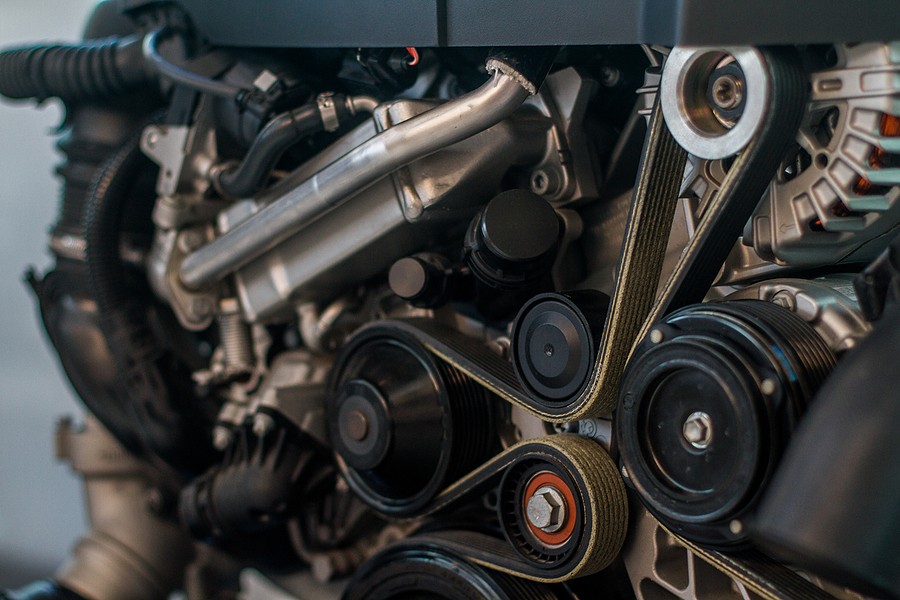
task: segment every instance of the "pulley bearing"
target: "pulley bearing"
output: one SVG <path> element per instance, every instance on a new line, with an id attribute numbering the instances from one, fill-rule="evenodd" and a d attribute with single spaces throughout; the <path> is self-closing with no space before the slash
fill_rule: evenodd
<path id="1" fill-rule="evenodd" d="M 667 126 L 675 139 L 690 154 L 707 159 L 722 159 L 740 152 L 759 132 L 767 106 L 771 85 L 766 62 L 762 53 L 753 47 L 715 48 L 698 48 L 676 47 L 670 53 L 665 63 L 660 86 L 660 101 Z"/>

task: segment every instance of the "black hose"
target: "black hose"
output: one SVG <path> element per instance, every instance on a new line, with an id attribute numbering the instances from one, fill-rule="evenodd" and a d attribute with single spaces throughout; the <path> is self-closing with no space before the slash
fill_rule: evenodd
<path id="1" fill-rule="evenodd" d="M 190 387 L 182 381 L 182 374 L 173 371 L 171 357 L 152 331 L 148 319 L 148 308 L 141 293 L 134 290 L 120 256 L 122 221 L 134 182 L 141 172 L 153 164 L 140 151 L 139 135 L 134 135 L 103 165 L 86 199 L 84 220 L 87 262 L 91 287 L 97 304 L 101 329 L 113 356 L 125 394 L 143 440 L 149 450 L 173 466 L 190 470 L 198 470 L 205 466 L 207 456 L 197 448 L 203 435 L 191 414 L 196 408 L 189 397 Z"/>
<path id="2" fill-rule="evenodd" d="M 317 104 L 311 103 L 277 116 L 270 121 L 257 136 L 240 165 L 219 172 L 215 182 L 217 187 L 224 195 L 235 198 L 247 197 L 255 193 L 266 178 L 272 171 L 281 155 L 292 145 L 312 134 L 324 130 L 324 125 Z"/>
<path id="3" fill-rule="evenodd" d="M 144 38 L 142 50 L 143 56 L 149 66 L 156 70 L 159 75 L 173 82 L 204 93 L 229 99 L 239 102 L 251 92 L 240 87 L 211 79 L 198 74 L 176 65 L 167 60 L 159 53 L 158 46 L 160 39 L 175 32 L 165 27 L 161 27 L 153 31 Z"/>
<path id="4" fill-rule="evenodd" d="M 0 95 L 15 99 L 31 99 L 44 100 L 50 97 L 58 97 L 67 103 L 76 103 L 120 97 L 147 84 L 149 79 L 144 69 L 139 40 L 136 36 L 130 36 L 86 41 L 75 44 L 34 45 L 0 51 Z"/>

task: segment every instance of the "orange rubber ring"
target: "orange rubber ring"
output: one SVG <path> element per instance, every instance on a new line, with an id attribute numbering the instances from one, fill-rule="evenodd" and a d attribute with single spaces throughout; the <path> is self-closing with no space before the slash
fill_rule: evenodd
<path id="1" fill-rule="evenodd" d="M 525 521 L 532 534 L 545 544 L 552 546 L 558 546 L 569 540 L 574 532 L 577 518 L 576 512 L 577 503 L 573 492 L 569 486 L 560 476 L 549 471 L 541 471 L 533 476 L 526 486 L 523 501 L 523 516 L 527 514 L 527 507 L 528 501 L 539 488 L 546 486 L 552 487 L 561 493 L 566 503 L 566 520 L 563 526 L 559 531 L 551 533 L 546 532 L 532 525 L 525 516 Z"/>

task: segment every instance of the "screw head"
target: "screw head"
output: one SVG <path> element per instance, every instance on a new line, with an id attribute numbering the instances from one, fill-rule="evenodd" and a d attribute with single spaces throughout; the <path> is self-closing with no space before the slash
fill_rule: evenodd
<path id="1" fill-rule="evenodd" d="M 665 340 L 665 334 L 661 329 L 655 328 L 651 330 L 649 337 L 652 344 L 658 344 Z"/>
<path id="2" fill-rule="evenodd" d="M 542 486 L 536 490 L 527 503 L 526 510 L 526 517 L 531 525 L 547 533 L 553 533 L 560 530 L 564 525 L 567 513 L 565 500 L 559 490 L 551 486 Z"/>
<path id="3" fill-rule="evenodd" d="M 682 432 L 684 439 L 693 447 L 699 449 L 706 449 L 710 444 L 713 437 L 713 431 L 711 417 L 706 413 L 701 411 L 697 411 L 688 416 L 683 425 Z"/>
<path id="4" fill-rule="evenodd" d="M 712 98 L 714 103 L 719 109 L 726 110 L 730 110 L 735 108 L 740 105 L 743 99 L 743 82 L 733 74 L 728 73 L 722 75 L 715 79 L 712 86 Z"/>
<path id="5" fill-rule="evenodd" d="M 147 133 L 145 139 L 146 146 L 152 150 L 157 144 L 159 140 L 159 135 L 158 131 L 154 129 L 150 129 Z"/>

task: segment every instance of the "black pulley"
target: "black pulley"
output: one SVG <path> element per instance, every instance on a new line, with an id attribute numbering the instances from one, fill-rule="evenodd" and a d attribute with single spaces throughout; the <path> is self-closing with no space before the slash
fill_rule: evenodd
<path id="1" fill-rule="evenodd" d="M 329 435 L 349 485 L 368 504 L 381 512 L 394 515 L 413 515 L 445 487 L 480 464 L 494 453 L 497 443 L 495 420 L 496 403 L 484 389 L 450 366 L 435 360 L 427 350 L 407 334 L 376 325 L 362 330 L 342 350 L 332 374 L 331 397 L 327 407 Z"/>
<path id="2" fill-rule="evenodd" d="M 495 600 L 565 600 L 573 597 L 562 585 L 549 585 L 528 581 L 486 569 L 469 562 L 455 553 L 432 543 L 417 543 L 413 540 L 383 551 L 364 564 L 356 573 L 344 592 L 343 600 L 409 600 L 426 599 L 447 600 L 470 599 Z"/>
<path id="3" fill-rule="evenodd" d="M 512 360 L 517 377 L 524 388 L 535 398 L 551 403 L 563 401 L 578 394 L 586 384 L 594 363 L 609 304 L 609 296 L 595 290 L 581 290 L 562 294 L 550 293 L 537 295 L 524 305 L 515 319 L 512 340 Z"/>
<path id="4" fill-rule="evenodd" d="M 734 301 L 693 305 L 672 314 L 652 329 L 649 337 L 635 353 L 624 379 L 616 419 L 617 440 L 626 471 L 647 508 L 679 534 L 704 545 L 733 546 L 747 543 L 744 519 L 756 504 L 804 407 L 836 363 L 833 353 L 813 328 L 793 313 L 774 304 L 757 301 Z"/>

